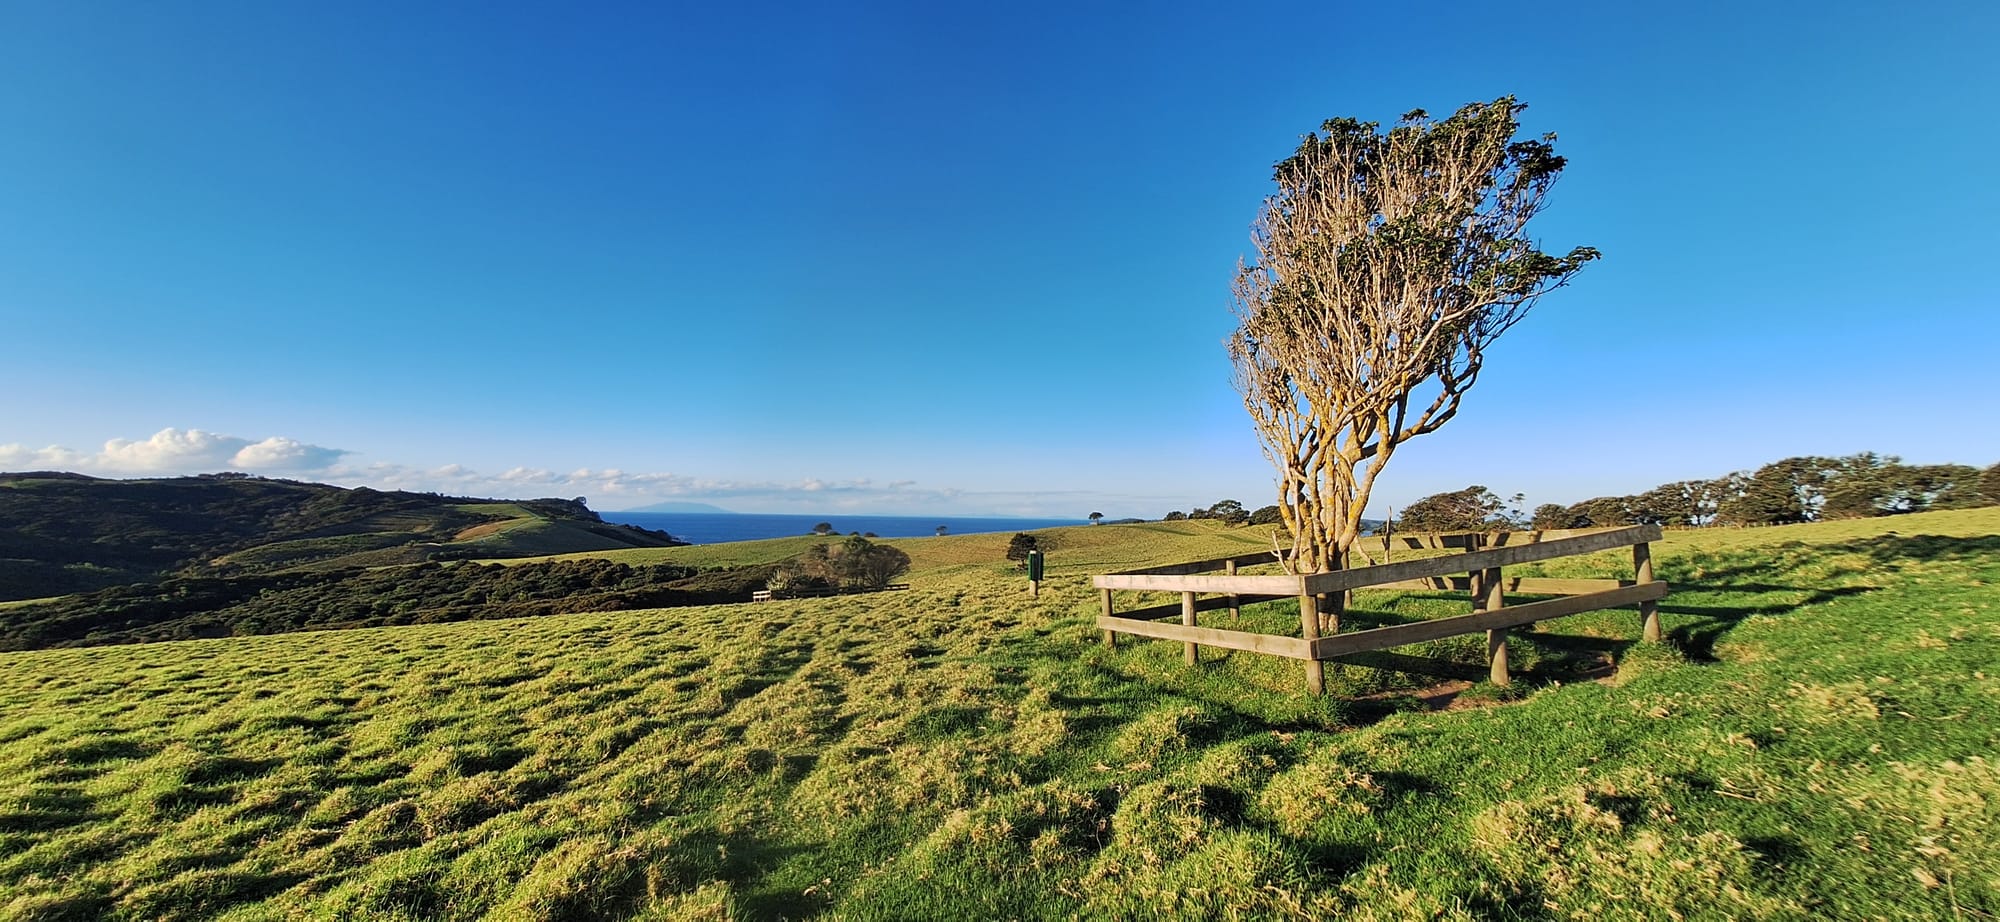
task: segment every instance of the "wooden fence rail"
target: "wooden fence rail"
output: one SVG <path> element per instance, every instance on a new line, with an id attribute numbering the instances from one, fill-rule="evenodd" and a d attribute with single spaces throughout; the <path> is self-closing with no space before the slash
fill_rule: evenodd
<path id="1" fill-rule="evenodd" d="M 751 601 L 756 602 L 837 596 L 888 591 L 901 591 L 910 589 L 909 584 L 891 584 L 880 587 L 828 587 L 788 590 L 753 590 Z"/>
<path id="2" fill-rule="evenodd" d="M 1508 684 L 1505 631 L 1541 621 L 1596 610 L 1638 605 L 1644 640 L 1655 643 L 1661 638 L 1657 602 L 1668 594 L 1668 585 L 1654 580 L 1649 544 L 1662 536 L 1659 526 L 1647 525 L 1600 531 L 1529 532 L 1397 537 L 1411 547 L 1464 548 L 1462 553 L 1324 573 L 1293 575 L 1242 575 L 1239 566 L 1273 563 L 1268 552 L 1095 576 L 1104 609 L 1097 622 L 1107 645 L 1115 646 L 1118 634 L 1182 641 L 1186 663 L 1197 663 L 1201 645 L 1305 660 L 1308 691 L 1323 694 L 1324 660 L 1484 630 L 1488 636 L 1489 677 L 1498 684 Z M 1372 587 L 1469 592 L 1473 607 L 1471 614 L 1341 633 L 1338 620 L 1350 590 Z M 1635 580 L 1505 577 L 1504 567 L 1632 546 Z M 1300 637 L 1198 626 L 1197 613 L 1228 608 L 1234 615 L 1244 603 L 1291 597 L 1300 598 Z M 1120 612 L 1115 609 L 1115 591 L 1180 592 L 1182 602 Z M 1504 603 L 1507 593 L 1560 597 L 1510 606 Z M 1320 637 L 1322 604 L 1330 618 L 1330 635 Z M 1179 613 L 1179 624 L 1155 621 Z"/>

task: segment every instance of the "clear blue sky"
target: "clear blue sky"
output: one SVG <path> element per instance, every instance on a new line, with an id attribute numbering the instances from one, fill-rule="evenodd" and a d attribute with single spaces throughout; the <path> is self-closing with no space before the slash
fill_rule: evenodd
<path id="1" fill-rule="evenodd" d="M 1811 453 L 1889 452 L 1920 462 L 2000 462 L 1993 384 L 2000 361 L 1995 100 L 2000 8 L 1990 3 L 1687 4 L 1638 12 L 1622 4 L 1048 4 L 654 4 L 509 10 L 498 4 L 96 3 L 11 4 L 0 11 L 0 470 L 52 466 L 112 473 L 233 468 L 343 482 L 504 495 L 587 495 L 599 509 L 691 498 L 741 510 L 1157 515 L 1226 497 L 1254 506 L 1274 501 L 1270 474 L 1227 376 L 1228 284 L 1274 162 L 1326 117 L 1377 118 L 1518 94 L 1529 132 L 1557 131 L 1570 165 L 1538 230 L 1550 249 L 1592 244 L 1606 255 L 1507 336 L 1457 421 L 1405 447 L 1378 488 L 1376 507 L 1474 483 L 1559 503 Z"/>

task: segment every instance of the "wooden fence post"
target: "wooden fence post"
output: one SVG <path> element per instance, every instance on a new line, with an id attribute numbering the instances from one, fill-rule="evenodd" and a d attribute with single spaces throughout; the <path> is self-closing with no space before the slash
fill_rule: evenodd
<path id="1" fill-rule="evenodd" d="M 1472 607 L 1475 612 L 1483 610 L 1486 602 L 1485 570 L 1475 570 L 1467 573 Z M 1468 535 L 1463 550 L 1468 553 L 1479 550 L 1482 543 L 1479 535 Z"/>
<path id="2" fill-rule="evenodd" d="M 1505 686 L 1510 684 L 1505 628 L 1487 631 L 1488 648 L 1490 667 L 1489 678 L 1496 685 Z M 1500 610 L 1504 605 L 1504 579 L 1501 567 L 1483 570 L 1481 582 L 1484 592 L 1482 611 L 1493 612 Z"/>
<path id="3" fill-rule="evenodd" d="M 1186 591 L 1183 595 L 1182 612 L 1182 624 L 1191 627 L 1196 625 L 1196 593 Z M 1198 660 L 1198 645 L 1190 640 L 1184 644 L 1184 660 L 1187 665 L 1195 665 Z"/>
<path id="4" fill-rule="evenodd" d="M 1642 619 L 1642 637 L 1645 642 L 1656 643 L 1661 642 L 1662 634 L 1657 600 L 1649 600 L 1639 603 L 1639 609 Z M 1633 545 L 1635 573 L 1635 583 L 1644 585 L 1655 580 L 1648 542 Z"/>
<path id="5" fill-rule="evenodd" d="M 1240 600 L 1238 594 L 1232 593 L 1228 596 L 1229 604 L 1229 614 L 1232 621 L 1240 621 Z M 1234 576 L 1238 573 L 1238 562 L 1232 559 L 1225 564 L 1225 571 L 1227 575 Z"/>
<path id="6" fill-rule="evenodd" d="M 1302 635 L 1308 642 L 1318 639 L 1319 635 L 1318 626 L 1317 597 L 1310 593 L 1303 593 L 1300 597 L 1300 616 Z M 1317 696 L 1324 694 L 1324 663 L 1316 658 L 1306 660 L 1305 669 L 1308 690 L 1311 695 Z"/>
<path id="7" fill-rule="evenodd" d="M 1113 617 L 1115 613 L 1113 597 L 1113 590 L 1105 588 L 1102 592 L 1102 612 L 1105 617 Z M 1116 632 L 1106 629 L 1104 633 L 1103 641 L 1105 646 L 1112 649 L 1116 649 Z"/>

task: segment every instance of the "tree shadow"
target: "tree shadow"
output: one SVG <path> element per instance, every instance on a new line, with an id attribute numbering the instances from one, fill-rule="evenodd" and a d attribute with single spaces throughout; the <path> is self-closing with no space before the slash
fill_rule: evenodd
<path id="1" fill-rule="evenodd" d="M 1862 551 L 1878 562 L 1894 564 L 1908 561 L 1929 562 L 1962 561 L 1976 559 L 2000 559 L 2000 535 L 1988 535 L 1972 537 L 1958 537 L 1927 535 L 1904 536 L 1892 533 L 1880 538 L 1856 542 Z"/>
<path id="2" fill-rule="evenodd" d="M 1789 615 L 1803 608 L 1843 598 L 1875 592 L 1878 587 L 1852 586 L 1830 588 L 1780 585 L 1764 583 L 1734 584 L 1716 584 L 1702 583 L 1698 591 L 1753 595 L 1781 595 L 1789 598 L 1758 603 L 1721 606 L 1709 606 L 1664 602 L 1660 606 L 1661 613 L 1699 619 L 1676 626 L 1667 633 L 1691 661 L 1716 662 L 1715 648 L 1719 641 L 1744 621 L 1753 616 L 1776 617 Z"/>
<path id="3" fill-rule="evenodd" d="M 701 835 L 688 839 L 689 854 L 711 854 L 720 856 L 718 866 L 712 869 L 715 877 L 733 883 L 735 902 L 741 918 L 756 919 L 803 919 L 820 917 L 831 909 L 825 898 L 788 888 L 781 890 L 768 886 L 770 873 L 789 858 L 811 850 L 805 846 L 779 844 L 744 833 Z"/>

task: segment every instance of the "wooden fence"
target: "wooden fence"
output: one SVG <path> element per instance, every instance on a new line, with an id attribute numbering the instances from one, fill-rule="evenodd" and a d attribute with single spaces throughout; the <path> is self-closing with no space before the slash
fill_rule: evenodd
<path id="1" fill-rule="evenodd" d="M 1661 538 L 1660 526 L 1644 525 L 1601 531 L 1518 532 L 1394 538 L 1410 547 L 1467 548 L 1461 553 L 1316 574 L 1284 575 L 1239 575 L 1239 567 L 1273 563 L 1268 552 L 1100 575 L 1093 582 L 1102 594 L 1103 611 L 1097 623 L 1110 647 L 1120 633 L 1183 642 L 1185 662 L 1196 663 L 1201 645 L 1243 650 L 1303 660 L 1309 692 L 1324 693 L 1324 662 L 1347 655 L 1486 630 L 1490 676 L 1497 685 L 1509 683 L 1505 637 L 1508 629 L 1588 611 L 1638 605 L 1645 641 L 1660 640 L 1658 600 L 1667 595 L 1668 585 L 1654 580 L 1649 544 Z M 1340 633 L 1339 616 L 1349 590 L 1373 587 L 1469 592 L 1474 610 L 1470 614 Z M 1505 577 L 1504 567 L 1597 552 L 1631 545 L 1636 580 Z M 1301 637 L 1196 626 L 1198 612 L 1226 609 L 1237 615 L 1242 603 L 1299 597 Z M 1116 612 L 1114 593 L 1121 590 L 1178 592 L 1181 603 Z M 1560 597 L 1510 606 L 1504 603 L 1507 593 Z M 1150 620 L 1180 614 L 1179 624 Z M 1322 616 L 1330 628 L 1322 637 Z"/>
<path id="2" fill-rule="evenodd" d="M 773 591 L 773 590 L 753 590 L 751 601 L 756 602 L 870 593 L 888 591 L 904 591 L 910 588 L 909 584 L 891 584 L 881 587 L 821 587 Z"/>

